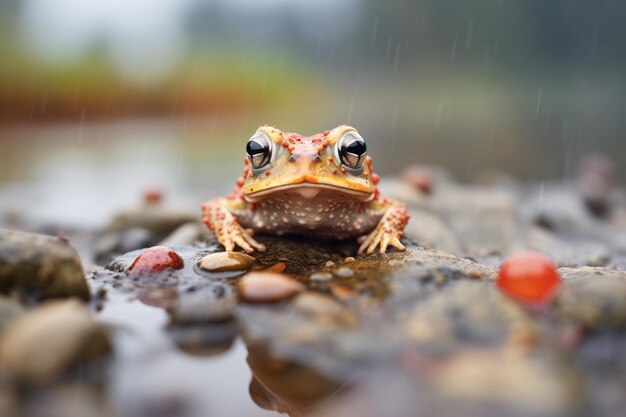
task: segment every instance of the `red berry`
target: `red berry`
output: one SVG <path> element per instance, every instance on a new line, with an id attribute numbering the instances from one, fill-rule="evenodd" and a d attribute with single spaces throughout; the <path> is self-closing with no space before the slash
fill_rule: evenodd
<path id="1" fill-rule="evenodd" d="M 177 253 L 168 247 L 160 246 L 155 246 L 145 250 L 135 259 L 128 271 L 135 275 L 144 273 L 161 271 L 165 269 L 179 269 L 183 268 L 183 260 Z"/>
<path id="2" fill-rule="evenodd" d="M 497 280 L 497 284 L 499 289 L 511 297 L 521 301 L 533 304 L 540 304 L 550 300 L 560 284 L 560 277 L 556 268 L 552 261 L 547 257 L 541 253 L 530 251 L 524 251 L 507 258 L 502 265 Z"/>

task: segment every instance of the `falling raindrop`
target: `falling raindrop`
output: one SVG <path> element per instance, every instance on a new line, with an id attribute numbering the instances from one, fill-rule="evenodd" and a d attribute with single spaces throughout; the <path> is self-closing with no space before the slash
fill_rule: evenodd
<path id="1" fill-rule="evenodd" d="M 445 109 L 445 105 L 443 101 L 439 101 L 436 115 L 435 126 L 436 129 L 439 129 L 441 123 L 442 115 L 443 117 L 443 112 Z"/>
<path id="2" fill-rule="evenodd" d="M 379 23 L 378 18 L 375 18 L 373 24 L 371 38 L 371 44 L 373 45 L 375 42 L 377 37 L 378 27 Z"/>
<path id="3" fill-rule="evenodd" d="M 539 89 L 539 91 L 536 104 L 536 114 L 539 114 L 540 109 L 542 100 L 543 90 L 541 86 Z"/>
<path id="4" fill-rule="evenodd" d="M 456 57 L 457 50 L 458 38 L 459 37 L 455 36 L 452 43 L 450 58 L 450 61 L 453 62 L 455 61 Z"/>
<path id="5" fill-rule="evenodd" d="M 400 51 L 400 44 L 399 42 L 396 46 L 396 51 L 395 55 L 393 71 L 396 72 L 398 68 L 399 55 Z"/>
<path id="6" fill-rule="evenodd" d="M 474 20 L 470 20 L 468 23 L 468 26 L 466 34 L 465 48 L 468 49 L 470 48 L 472 40 L 474 28 Z"/>
<path id="7" fill-rule="evenodd" d="M 347 116 L 346 120 L 347 124 L 350 124 L 352 120 L 353 111 L 354 103 L 354 98 L 351 98 L 349 102 Z"/>

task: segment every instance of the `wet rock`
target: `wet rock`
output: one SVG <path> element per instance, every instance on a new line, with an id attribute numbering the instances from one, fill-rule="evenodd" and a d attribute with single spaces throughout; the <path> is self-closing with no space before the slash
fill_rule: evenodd
<path id="1" fill-rule="evenodd" d="M 299 311 L 308 314 L 316 316 L 323 316 L 327 315 L 332 316 L 338 316 L 345 310 L 342 304 L 331 297 L 317 292 L 309 291 L 302 293 L 296 297 L 293 303 L 294 307 Z"/>
<path id="2" fill-rule="evenodd" d="M 193 223 L 187 223 L 180 226 L 160 242 L 159 243 L 160 246 L 166 246 L 170 247 L 190 245 L 196 241 L 208 236 L 208 229 L 203 224 L 191 222 Z"/>
<path id="3" fill-rule="evenodd" d="M 0 230 L 0 292 L 4 293 L 17 292 L 29 298 L 40 299 L 50 298 L 75 297 L 85 300 L 89 299 L 89 289 L 86 282 L 81 262 L 74 248 L 63 240 L 48 236 L 23 232 L 6 230 Z"/>
<path id="4" fill-rule="evenodd" d="M 293 308 L 298 312 L 304 315 L 310 320 L 316 321 L 320 327 L 318 331 L 323 332 L 325 328 L 331 327 L 344 328 L 352 328 L 358 323 L 358 319 L 355 313 L 349 309 L 336 299 L 330 296 L 318 292 L 308 291 L 298 295 L 293 302 Z"/>
<path id="5" fill-rule="evenodd" d="M 121 212 L 113 218 L 107 229 L 113 232 L 117 232 L 139 227 L 150 231 L 158 242 L 164 239 L 171 233 L 184 224 L 197 221 L 198 213 L 173 208 L 157 203 L 148 202 L 144 205 Z"/>
<path id="6" fill-rule="evenodd" d="M 239 297 L 241 301 L 256 303 L 274 303 L 284 301 L 293 297 L 305 289 L 304 285 L 284 275 L 280 274 L 265 272 L 253 272 L 243 276 L 237 285 Z"/>
<path id="7" fill-rule="evenodd" d="M 532 329 L 533 325 L 529 316 L 514 302 L 502 295 L 490 282 L 459 280 L 448 284 L 442 290 L 432 290 L 424 300 L 416 304 L 406 325 L 406 330 L 409 337 L 423 345 L 443 351 L 454 349 L 460 345 L 466 344 L 475 345 L 488 345 L 502 343 L 508 339 L 512 330 L 517 329 L 521 326 Z"/>
<path id="8" fill-rule="evenodd" d="M 111 350 L 108 335 L 102 326 L 95 321 L 87 308 L 76 300 L 48 302 L 22 315 L 7 326 L 0 344 L 0 362 L 10 379 L 21 384 L 32 385 L 41 385 L 50 383 L 78 365 L 103 356 Z"/>
<path id="9" fill-rule="evenodd" d="M 222 322 L 232 320 L 234 317 L 236 305 L 236 298 L 233 294 L 229 294 L 224 291 L 223 287 L 216 287 L 214 288 L 205 288 L 193 292 L 182 294 L 179 298 L 177 303 L 168 311 L 173 323 L 178 324 L 196 324 Z"/>
<path id="10" fill-rule="evenodd" d="M 142 251 L 141 253 L 130 266 L 128 270 L 134 276 L 152 272 L 162 271 L 166 269 L 182 269 L 184 265 L 182 258 L 174 251 L 170 248 L 162 246 L 156 246 Z"/>
<path id="11" fill-rule="evenodd" d="M 405 235 L 421 244 L 457 255 L 462 255 L 463 252 L 459 241 L 449 226 L 447 226 L 441 218 L 435 214 L 419 209 L 413 209 L 408 211 L 412 217 L 405 230 Z"/>
<path id="12" fill-rule="evenodd" d="M 583 267 L 581 268 L 561 268 L 560 271 L 563 278 L 563 286 L 556 300 L 558 313 L 564 321 L 573 321 L 591 330 L 612 329 L 626 329 L 626 273 L 607 268 L 595 267 Z"/>
<path id="13" fill-rule="evenodd" d="M 610 251 L 608 246 L 596 241 L 590 240 L 573 239 L 566 237 L 561 237 L 554 233 L 546 229 L 535 226 L 531 226 L 530 230 L 526 232 L 529 247 L 530 247 L 549 256 L 559 266 L 567 266 L 569 267 L 582 266 L 597 262 L 598 259 L 605 260 L 609 258 Z"/>
<path id="14" fill-rule="evenodd" d="M 250 269 L 254 265 L 255 260 L 252 256 L 239 252 L 217 252 L 206 256 L 200 261 L 199 266 L 202 269 L 209 272 L 220 272 L 243 271 Z"/>
<path id="15" fill-rule="evenodd" d="M 559 233 L 579 233 L 590 229 L 593 224 L 593 220 L 590 214 L 587 210 L 579 195 L 572 190 L 559 185 L 550 185 L 542 186 L 542 191 L 533 197 L 528 198 L 527 205 L 523 214 L 531 218 L 534 223 L 554 232 Z"/>
<path id="16" fill-rule="evenodd" d="M 585 155 L 581 162 L 578 170 L 577 187 L 584 201 L 591 213 L 599 217 L 606 217 L 609 213 L 612 207 L 612 192 L 616 188 L 618 175 L 617 168 L 611 159 L 604 155 L 596 154 L 594 155 Z"/>
<path id="17" fill-rule="evenodd" d="M 442 251 L 427 249 L 409 245 L 405 252 L 389 252 L 385 254 L 374 254 L 369 256 L 356 258 L 355 262 L 350 264 L 350 269 L 354 272 L 356 277 L 360 277 L 372 279 L 378 279 L 385 276 L 399 276 L 410 275 L 414 272 L 429 269 L 445 268 L 462 271 L 465 276 L 477 279 L 494 279 L 496 271 L 492 268 Z"/>
<path id="18" fill-rule="evenodd" d="M 152 233 L 144 228 L 134 227 L 127 230 L 118 232 L 108 233 L 97 239 L 95 245 L 94 254 L 97 264 L 105 264 L 110 261 L 113 257 L 127 252 L 153 245 L 155 243 Z"/>
<path id="19" fill-rule="evenodd" d="M 523 235 L 520 223 L 518 219 L 517 203 L 512 192 L 494 187 L 458 187 L 448 187 L 433 197 L 436 212 L 451 229 L 459 241 L 466 255 L 480 257 L 499 252 L 506 254 L 523 246 L 521 239 Z"/>
<path id="20" fill-rule="evenodd" d="M 480 352 L 470 352 L 462 354 L 448 362 L 437 377 L 437 390 L 442 399 L 449 401 L 469 401 L 474 404 L 479 404 L 484 407 L 497 405 L 509 411 L 499 415 L 510 415 L 511 410 L 516 410 L 519 415 L 547 416 L 562 415 L 569 415 L 580 407 L 580 382 L 575 372 L 559 363 L 543 358 L 534 358 L 521 352 L 509 350 L 500 351 L 489 350 Z"/>

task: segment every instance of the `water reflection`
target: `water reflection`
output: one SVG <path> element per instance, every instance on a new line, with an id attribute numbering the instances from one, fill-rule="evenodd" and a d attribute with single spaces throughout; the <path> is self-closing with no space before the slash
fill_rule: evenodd
<path id="1" fill-rule="evenodd" d="M 319 410 L 329 400 L 342 392 L 346 389 L 346 385 L 330 380 L 311 368 L 272 354 L 267 346 L 248 344 L 247 362 L 252 372 L 252 377 L 249 387 L 249 392 L 252 399 L 258 406 L 264 409 L 287 414 L 292 417 L 300 417 L 309 415 L 314 411 Z"/>

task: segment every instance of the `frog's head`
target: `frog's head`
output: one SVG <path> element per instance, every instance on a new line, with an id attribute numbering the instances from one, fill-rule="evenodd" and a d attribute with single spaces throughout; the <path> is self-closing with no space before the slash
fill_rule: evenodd
<path id="1" fill-rule="evenodd" d="M 241 189 L 246 200 L 253 202 L 259 201 L 280 192 L 293 191 L 308 199 L 314 198 L 322 191 L 331 191 L 359 201 L 368 201 L 374 198 L 378 178 L 371 170 L 371 158 L 366 155 L 367 148 L 364 140 L 353 127 L 342 125 L 330 131 L 308 137 L 293 133 L 285 133 L 275 127 L 261 126 L 249 140 L 246 146 L 247 155 L 244 176 L 240 181 Z"/>

